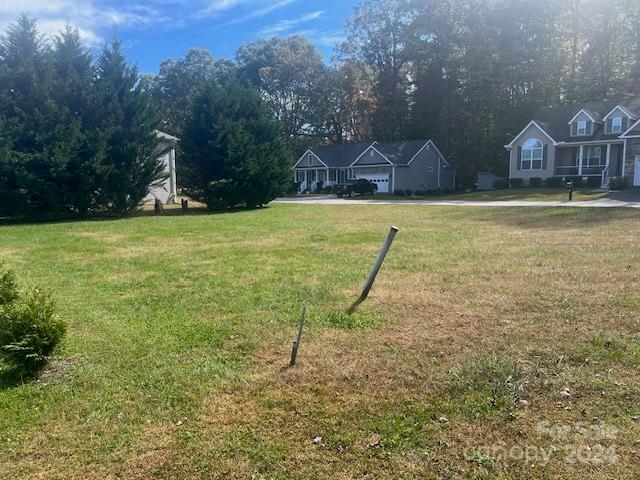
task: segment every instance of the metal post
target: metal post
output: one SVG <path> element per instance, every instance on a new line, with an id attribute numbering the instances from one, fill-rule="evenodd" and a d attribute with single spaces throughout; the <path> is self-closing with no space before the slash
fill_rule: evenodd
<path id="1" fill-rule="evenodd" d="M 300 345 L 303 328 L 306 316 L 306 303 L 303 307 L 302 315 L 300 320 L 299 329 L 296 341 L 293 342 L 291 357 L 289 366 L 291 367 L 295 366 L 298 350 Z"/>
<path id="2" fill-rule="evenodd" d="M 392 244 L 398 229 L 396 226 L 392 226 L 387 236 L 380 252 L 368 277 L 360 297 L 354 303 L 347 311 L 349 314 L 353 313 L 359 304 L 366 300 L 378 273 Z"/>

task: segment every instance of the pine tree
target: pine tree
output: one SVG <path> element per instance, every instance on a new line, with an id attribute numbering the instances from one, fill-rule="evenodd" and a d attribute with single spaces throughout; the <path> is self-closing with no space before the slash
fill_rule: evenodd
<path id="1" fill-rule="evenodd" d="M 122 214 L 137 208 L 149 192 L 151 187 L 166 178 L 160 158 L 156 128 L 160 122 L 159 112 L 153 103 L 150 92 L 145 89 L 136 68 L 128 65 L 119 42 L 115 41 L 103 48 L 97 63 L 97 77 L 95 83 L 95 88 L 98 99 L 99 118 L 97 123 L 106 149 L 104 163 L 107 170 L 103 181 L 100 199 L 113 213 Z"/>
<path id="2" fill-rule="evenodd" d="M 264 205 L 282 193 L 289 175 L 289 157 L 277 123 L 272 120 L 257 92 L 240 86 L 227 85 L 223 88 L 215 83 L 210 83 L 193 103 L 192 113 L 181 134 L 181 160 L 178 173 L 188 196 L 204 203 L 211 209 L 219 209 L 241 206 L 254 207 Z"/>

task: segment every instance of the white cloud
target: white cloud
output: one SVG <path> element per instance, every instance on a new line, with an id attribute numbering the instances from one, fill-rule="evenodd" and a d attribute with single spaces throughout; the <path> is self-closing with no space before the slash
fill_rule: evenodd
<path id="1" fill-rule="evenodd" d="M 154 28 L 176 28 L 185 26 L 189 22 L 222 15 L 234 9 L 242 8 L 244 15 L 233 19 L 222 26 L 234 24 L 265 16 L 299 0 L 131 0 L 127 2 L 117 0 L 0 0 L 0 30 L 3 30 L 22 13 L 38 19 L 40 31 L 48 35 L 56 34 L 68 23 L 78 28 L 83 39 L 92 46 L 103 41 L 102 35 L 110 36 L 110 29 Z"/>
<path id="2" fill-rule="evenodd" d="M 53 35 L 58 33 L 68 24 L 78 28 L 81 36 L 88 44 L 95 45 L 103 40 L 98 31 L 115 27 L 127 28 L 138 26 L 165 24 L 170 18 L 162 14 L 160 10 L 151 6 L 133 3 L 124 7 L 115 7 L 100 3 L 96 0 L 13 0 L 9 2 L 2 0 L 0 4 L 0 28 L 3 30 L 22 13 L 26 14 L 38 20 L 38 27 L 41 32 L 48 35 Z"/>
<path id="3" fill-rule="evenodd" d="M 293 19 L 284 19 L 279 21 L 272 25 L 266 27 L 260 31 L 260 34 L 264 36 L 271 36 L 288 31 L 300 24 L 315 20 L 323 16 L 326 11 L 314 11 Z"/>
<path id="4" fill-rule="evenodd" d="M 236 19 L 229 21 L 221 26 L 227 26 L 235 24 L 244 22 L 249 20 L 263 17 L 276 10 L 282 8 L 291 4 L 298 0 L 279 0 L 256 10 L 246 15 L 240 17 Z"/>

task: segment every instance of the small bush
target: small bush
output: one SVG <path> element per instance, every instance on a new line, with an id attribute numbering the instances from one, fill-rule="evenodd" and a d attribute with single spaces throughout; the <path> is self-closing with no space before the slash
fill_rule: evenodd
<path id="1" fill-rule="evenodd" d="M 406 189 L 405 191 L 405 195 L 408 196 L 412 196 L 413 194 L 413 190 L 409 189 Z"/>
<path id="2" fill-rule="evenodd" d="M 545 185 L 548 187 L 553 188 L 557 188 L 563 186 L 563 181 L 561 177 L 550 177 L 545 180 Z"/>
<path id="3" fill-rule="evenodd" d="M 4 292 L 10 292 L 10 295 L 2 297 L 12 299 L 0 305 L 0 358 L 7 364 L 17 370 L 29 374 L 33 374 L 45 364 L 66 333 L 66 324 L 56 316 L 54 304 L 49 294 L 36 288 L 26 292 L 21 292 L 17 290 L 13 274 L 9 272 L 3 272 L 0 278 L 0 289 Z"/>
<path id="4" fill-rule="evenodd" d="M 403 196 L 405 195 L 405 191 L 401 189 L 398 189 L 394 190 L 394 195 L 399 196 Z"/>
<path id="5" fill-rule="evenodd" d="M 18 293 L 16 281 L 15 276 L 12 271 L 2 271 L 0 268 L 0 307 L 1 307 L 10 303 L 17 299 Z"/>
<path id="6" fill-rule="evenodd" d="M 429 192 L 426 190 L 416 190 L 415 193 L 416 196 L 425 196 L 429 195 Z"/>
<path id="7" fill-rule="evenodd" d="M 587 177 L 586 185 L 593 188 L 600 187 L 601 185 L 602 180 L 600 176 L 595 177 L 593 176 L 589 176 L 591 177 Z"/>
<path id="8" fill-rule="evenodd" d="M 511 187 L 514 188 L 518 188 L 522 187 L 523 183 L 523 179 L 521 178 L 511 178 L 509 182 Z"/>
<path id="9" fill-rule="evenodd" d="M 572 176 L 570 177 L 566 177 L 566 182 L 572 181 L 571 182 L 573 183 L 573 187 L 576 188 L 581 187 L 583 182 L 582 181 L 582 177 L 580 176 Z"/>
<path id="10" fill-rule="evenodd" d="M 542 178 L 538 177 L 533 177 L 529 179 L 529 186 L 536 188 L 540 187 L 542 184 Z"/>
<path id="11" fill-rule="evenodd" d="M 610 178 L 609 188 L 611 190 L 623 190 L 629 187 L 630 185 L 629 179 L 625 177 L 619 176 L 615 177 Z"/>
<path id="12" fill-rule="evenodd" d="M 493 188 L 498 190 L 500 189 L 504 189 L 508 188 L 509 184 L 508 180 L 503 178 L 500 178 L 495 180 L 493 184 Z"/>

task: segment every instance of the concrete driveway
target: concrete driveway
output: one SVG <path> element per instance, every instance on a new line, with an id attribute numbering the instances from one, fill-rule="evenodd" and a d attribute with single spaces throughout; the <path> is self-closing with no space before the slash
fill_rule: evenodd
<path id="1" fill-rule="evenodd" d="M 545 201 L 507 200 L 485 201 L 463 200 L 419 200 L 387 200 L 338 198 L 333 195 L 304 196 L 288 198 L 278 198 L 274 203 L 310 204 L 321 205 L 389 205 L 401 204 L 408 205 L 441 206 L 501 207 L 609 207 L 640 208 L 640 189 L 630 189 L 623 191 L 610 193 L 607 197 L 595 200 L 583 201 Z"/>

